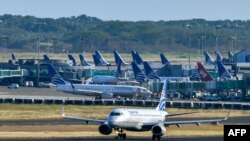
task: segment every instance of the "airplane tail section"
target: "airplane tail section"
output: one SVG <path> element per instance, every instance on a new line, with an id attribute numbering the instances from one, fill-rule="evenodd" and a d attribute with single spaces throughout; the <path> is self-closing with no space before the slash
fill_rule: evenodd
<path id="1" fill-rule="evenodd" d="M 144 69 L 145 73 L 149 80 L 150 79 L 160 79 L 158 75 L 157 75 L 155 71 L 154 73 L 154 71 L 148 63 L 149 62 L 145 62 L 143 63 L 144 65 Z"/>
<path id="2" fill-rule="evenodd" d="M 205 59 L 204 64 L 207 65 L 213 64 L 214 62 L 210 55 L 206 50 L 204 53 Z"/>
<path id="3" fill-rule="evenodd" d="M 91 66 L 91 64 L 86 61 L 85 57 L 81 54 L 79 54 L 80 61 L 82 66 Z"/>
<path id="4" fill-rule="evenodd" d="M 60 75 L 54 68 L 52 68 L 54 67 L 49 64 L 45 64 L 49 66 L 48 67 L 49 74 L 52 78 L 51 77 L 51 82 L 52 84 L 57 85 L 69 84 L 69 82 L 65 81 Z"/>
<path id="5" fill-rule="evenodd" d="M 97 58 L 101 63 L 101 65 L 108 65 L 111 64 L 107 62 L 102 55 L 97 49 L 95 52 L 96 59 Z"/>
<path id="6" fill-rule="evenodd" d="M 228 53 L 228 59 L 231 63 L 233 60 L 233 54 L 230 50 Z"/>
<path id="7" fill-rule="evenodd" d="M 214 79 L 212 77 L 205 68 L 200 62 L 197 62 L 197 68 L 198 66 L 197 70 L 199 74 L 201 80 L 204 81 L 211 81 Z"/>
<path id="8" fill-rule="evenodd" d="M 143 62 L 142 58 L 140 57 L 139 53 L 133 50 L 134 51 L 131 51 L 133 62 L 135 62 L 137 64 L 142 64 Z"/>
<path id="9" fill-rule="evenodd" d="M 225 80 L 230 79 L 232 76 L 231 75 L 222 63 L 221 61 L 217 61 L 218 72 L 220 77 L 221 78 Z"/>
<path id="10" fill-rule="evenodd" d="M 118 78 L 121 76 L 121 62 L 118 62 L 117 67 L 117 69 L 115 73 L 115 77 Z"/>
<path id="11" fill-rule="evenodd" d="M 75 59 L 72 54 L 68 54 L 69 61 L 70 60 L 72 60 L 73 64 L 73 66 L 77 66 L 77 63 Z"/>
<path id="12" fill-rule="evenodd" d="M 168 60 L 163 53 L 160 54 L 161 62 L 163 65 L 168 64 L 169 65 L 170 64 Z"/>
<path id="13" fill-rule="evenodd" d="M 43 57 L 45 61 L 49 61 L 50 60 L 48 56 L 47 55 L 43 55 Z"/>
<path id="14" fill-rule="evenodd" d="M 160 102 L 156 108 L 156 110 L 163 111 L 165 111 L 166 105 L 166 98 L 167 92 L 166 94 L 167 86 L 167 80 L 165 80 L 163 86 L 161 94 Z"/>
<path id="15" fill-rule="evenodd" d="M 223 59 L 222 55 L 217 51 L 215 51 L 216 59 L 216 61 L 222 61 Z"/>
<path id="16" fill-rule="evenodd" d="M 15 55 L 13 53 L 11 54 L 12 60 L 13 60 L 17 61 Z"/>
<path id="17" fill-rule="evenodd" d="M 133 62 L 131 63 L 135 78 L 136 81 L 140 83 L 144 82 L 146 77 L 145 76 L 142 72 L 141 70 L 135 62 Z"/>
<path id="18" fill-rule="evenodd" d="M 120 62 L 123 64 L 127 64 L 120 55 L 117 51 L 114 51 L 114 56 L 116 64 L 117 66 L 119 63 Z"/>

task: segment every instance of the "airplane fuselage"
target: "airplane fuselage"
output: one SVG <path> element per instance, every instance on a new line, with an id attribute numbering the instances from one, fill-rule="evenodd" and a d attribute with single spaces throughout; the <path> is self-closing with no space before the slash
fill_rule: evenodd
<path id="1" fill-rule="evenodd" d="M 108 119 L 108 123 L 111 127 L 116 128 L 121 128 L 130 131 L 147 131 L 151 130 L 152 126 L 164 122 L 166 117 L 169 114 L 166 112 L 153 109 L 115 109 L 109 114 Z"/>

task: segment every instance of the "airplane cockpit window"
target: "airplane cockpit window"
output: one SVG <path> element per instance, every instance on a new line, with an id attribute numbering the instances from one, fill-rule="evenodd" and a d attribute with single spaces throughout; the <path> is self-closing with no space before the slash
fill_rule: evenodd
<path id="1" fill-rule="evenodd" d="M 119 116 L 123 115 L 123 113 L 115 112 L 113 112 L 109 115 L 112 116 Z"/>

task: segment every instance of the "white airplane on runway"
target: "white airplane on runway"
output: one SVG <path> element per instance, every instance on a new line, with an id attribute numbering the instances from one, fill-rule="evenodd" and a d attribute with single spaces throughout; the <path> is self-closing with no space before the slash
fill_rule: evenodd
<path id="1" fill-rule="evenodd" d="M 58 90 L 69 93 L 83 95 L 88 96 L 92 96 L 100 98 L 111 98 L 120 96 L 121 97 L 128 97 L 130 98 L 141 97 L 145 99 L 147 99 L 151 96 L 152 92 L 147 89 L 143 87 L 138 86 L 120 85 L 106 85 L 86 84 L 73 84 L 64 80 L 63 79 L 50 64 L 49 66 L 48 64 L 50 73 L 53 76 L 51 80 L 51 83 L 57 86 Z"/>
<path id="2" fill-rule="evenodd" d="M 157 139 L 160 140 L 162 135 L 163 136 L 166 132 L 166 127 L 171 125 L 175 125 L 181 128 L 181 124 L 193 124 L 200 125 L 200 123 L 216 123 L 216 124 L 221 121 L 223 121 L 227 119 L 229 115 L 223 119 L 216 119 L 196 120 L 174 121 L 166 121 L 166 117 L 170 116 L 174 116 L 188 114 L 192 114 L 190 113 L 168 114 L 165 110 L 165 105 L 166 101 L 165 94 L 166 96 L 167 81 L 165 81 L 164 84 L 160 101 L 159 105 L 154 109 L 130 109 L 126 108 L 113 109 L 106 120 L 101 120 L 85 118 L 71 116 L 67 116 L 64 114 L 64 110 L 63 108 L 62 115 L 65 119 L 78 120 L 86 122 L 86 123 L 91 122 L 100 124 L 99 128 L 99 132 L 104 135 L 108 135 L 111 134 L 113 129 L 118 132 L 118 136 L 114 137 L 117 139 L 126 139 L 126 134 L 122 132 L 125 130 L 130 131 L 140 132 L 143 131 L 150 131 L 151 129 L 152 135 L 153 133 L 152 138 L 153 140 Z"/>

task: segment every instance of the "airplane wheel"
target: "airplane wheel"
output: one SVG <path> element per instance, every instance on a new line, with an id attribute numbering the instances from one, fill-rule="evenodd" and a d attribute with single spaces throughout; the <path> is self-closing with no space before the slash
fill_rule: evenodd
<path id="1" fill-rule="evenodd" d="M 161 137 L 159 136 L 157 136 L 158 141 L 160 141 Z"/>
<path id="2" fill-rule="evenodd" d="M 126 134 L 124 132 L 122 135 L 123 140 L 126 140 Z"/>
<path id="3" fill-rule="evenodd" d="M 155 141 L 156 136 L 154 135 L 152 135 L 152 140 Z"/>

